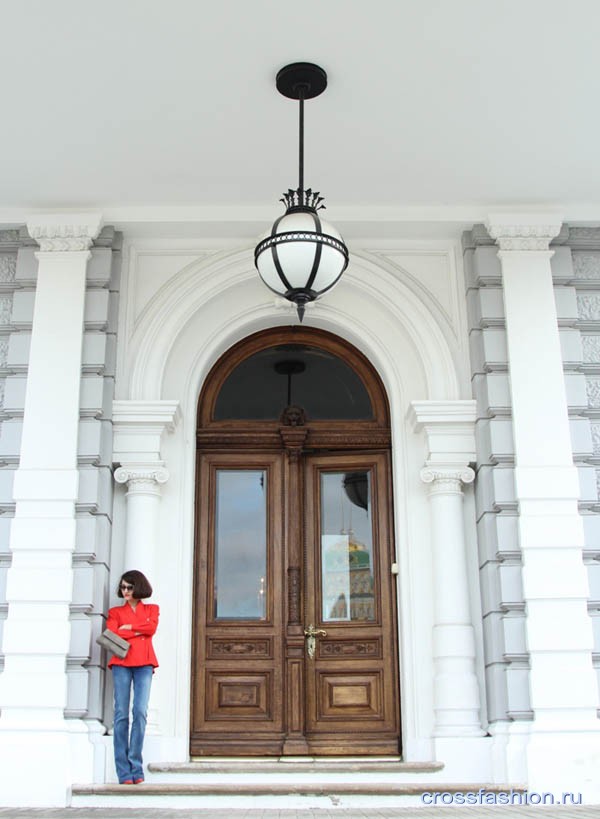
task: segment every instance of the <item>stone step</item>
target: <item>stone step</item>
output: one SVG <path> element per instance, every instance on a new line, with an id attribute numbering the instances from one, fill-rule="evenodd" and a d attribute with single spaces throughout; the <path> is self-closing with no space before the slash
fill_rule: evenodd
<path id="1" fill-rule="evenodd" d="M 148 770 L 151 775 L 159 775 L 163 780 L 165 776 L 221 774 L 264 774 L 270 777 L 274 774 L 283 776 L 293 774 L 365 774 L 376 775 L 386 773 L 405 775 L 432 774 L 440 771 L 445 767 L 443 762 L 403 762 L 399 757 L 371 758 L 367 759 L 347 757 L 340 758 L 285 757 L 277 759 L 235 758 L 212 758 L 194 759 L 188 762 L 149 763 Z M 151 782 L 157 777 L 151 776 Z"/>
<path id="2" fill-rule="evenodd" d="M 268 781 L 248 781 L 245 777 L 237 776 L 224 781 L 168 782 L 148 782 L 138 785 L 98 784 L 72 786 L 71 807 L 114 807 L 147 808 L 160 807 L 230 809 L 255 808 L 298 808 L 302 809 L 343 807 L 356 808 L 376 807 L 387 808 L 425 805 L 421 797 L 424 792 L 463 793 L 476 793 L 481 789 L 489 793 L 524 791 L 523 786 L 473 783 L 437 783 L 382 781 L 372 776 L 366 781 L 329 780 L 325 781 L 282 781 L 272 778 Z"/>

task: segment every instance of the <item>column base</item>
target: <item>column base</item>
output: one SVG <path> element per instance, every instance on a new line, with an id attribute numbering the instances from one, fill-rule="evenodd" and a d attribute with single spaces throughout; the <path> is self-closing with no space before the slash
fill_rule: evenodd
<path id="1" fill-rule="evenodd" d="M 478 783 L 500 781 L 494 779 L 492 760 L 492 743 L 489 736 L 456 736 L 454 737 L 438 737 L 434 738 L 435 759 L 444 764 L 443 774 L 444 782 Z"/>
<path id="2" fill-rule="evenodd" d="M 551 733 L 547 731 L 537 732 L 532 722 L 531 732 L 526 751 L 529 790 L 539 793 L 552 793 L 557 801 L 567 795 L 565 804 L 600 804 L 600 781 L 597 774 L 600 769 L 600 744 L 598 740 L 599 725 L 596 729 L 596 733 L 575 731 Z M 574 801 L 569 801 L 569 794 L 574 794 Z"/>
<path id="3" fill-rule="evenodd" d="M 54 727 L 49 729 L 33 720 L 28 724 L 4 726 L 0 723 L 0 769 L 2 773 L 2 805 L 8 807 L 67 807 L 70 802 L 71 785 L 75 782 L 91 782 L 94 776 L 94 746 L 90 740 L 88 728 L 81 720 L 64 720 L 60 730 Z"/>

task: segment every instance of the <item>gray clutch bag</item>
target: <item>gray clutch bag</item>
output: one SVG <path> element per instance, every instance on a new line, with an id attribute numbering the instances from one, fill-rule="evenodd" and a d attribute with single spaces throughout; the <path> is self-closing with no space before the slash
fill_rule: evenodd
<path id="1" fill-rule="evenodd" d="M 110 652 L 120 658 L 125 658 L 128 652 L 130 646 L 129 642 L 115 633 L 108 629 L 105 629 L 103 633 L 96 638 L 96 643 Z"/>

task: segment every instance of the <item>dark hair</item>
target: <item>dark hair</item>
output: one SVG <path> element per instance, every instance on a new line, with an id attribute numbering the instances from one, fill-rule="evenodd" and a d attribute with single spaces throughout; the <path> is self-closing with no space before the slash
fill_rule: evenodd
<path id="1" fill-rule="evenodd" d="M 120 587 L 123 580 L 127 583 L 133 585 L 133 590 L 132 595 L 136 600 L 149 598 L 152 594 L 152 587 L 143 573 L 137 570 L 128 570 L 120 578 L 117 590 L 117 594 L 119 598 L 123 598 L 123 594 Z"/>

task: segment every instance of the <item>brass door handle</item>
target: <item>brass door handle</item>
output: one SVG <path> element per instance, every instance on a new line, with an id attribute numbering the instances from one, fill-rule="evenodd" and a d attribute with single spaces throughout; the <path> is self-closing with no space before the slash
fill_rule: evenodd
<path id="1" fill-rule="evenodd" d="M 310 624 L 307 628 L 304 629 L 304 634 L 307 639 L 307 651 L 309 659 L 314 659 L 316 644 L 316 636 L 326 636 L 327 632 L 322 629 L 315 629 L 314 625 Z"/>

